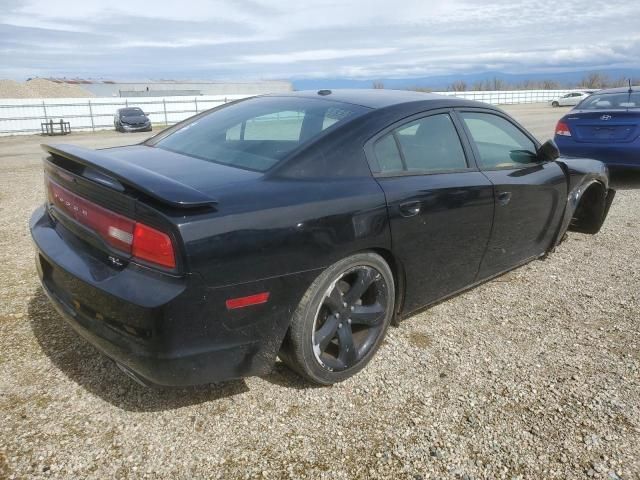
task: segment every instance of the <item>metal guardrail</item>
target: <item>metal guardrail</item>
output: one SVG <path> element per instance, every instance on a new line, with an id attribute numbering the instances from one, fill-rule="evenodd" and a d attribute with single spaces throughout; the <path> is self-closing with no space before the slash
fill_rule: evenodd
<path id="1" fill-rule="evenodd" d="M 156 97 L 77 99 L 65 102 L 56 102 L 56 99 L 41 99 L 5 100 L 6 103 L 0 104 L 0 135 L 36 133 L 41 131 L 41 123 L 63 119 L 69 122 L 74 131 L 93 131 L 113 128 L 112 118 L 117 109 L 130 106 L 140 107 L 150 118 L 153 124 L 171 125 L 203 111 L 236 99 L 244 98 L 251 95 L 231 95 L 224 97 L 199 96 L 195 97 L 172 97 L 168 98 Z M 475 91 L 453 92 L 433 92 L 440 94 L 495 104 L 510 104 L 547 102 L 573 90 L 515 90 L 513 91 Z"/>

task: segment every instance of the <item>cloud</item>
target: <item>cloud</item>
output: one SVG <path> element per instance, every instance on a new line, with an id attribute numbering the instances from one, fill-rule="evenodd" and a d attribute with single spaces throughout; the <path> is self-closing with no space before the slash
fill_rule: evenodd
<path id="1" fill-rule="evenodd" d="M 396 48 L 372 48 L 368 49 L 327 49 L 298 51 L 275 54 L 269 54 L 249 55 L 241 57 L 241 61 L 245 62 L 263 64 L 287 64 L 293 62 L 305 62 L 325 60 L 337 60 L 339 59 L 378 56 L 386 55 L 396 51 Z"/>
<path id="2" fill-rule="evenodd" d="M 158 78 L 204 78 L 227 79 L 330 77 L 344 76 L 356 78 L 405 77 L 498 70 L 514 73 L 617 67 L 640 67 L 640 32 L 637 27 L 640 4 L 623 0 L 592 0 L 588 5 L 578 0 L 528 2 L 500 0 L 405 0 L 399 4 L 385 0 L 310 0 L 304 3 L 279 0 L 191 0 L 186 4 L 164 0 L 137 0 L 133 2 L 108 2 L 104 0 L 24 0 L 4 0 L 0 18 L 0 77 L 55 76 L 78 76 L 129 79 Z"/>

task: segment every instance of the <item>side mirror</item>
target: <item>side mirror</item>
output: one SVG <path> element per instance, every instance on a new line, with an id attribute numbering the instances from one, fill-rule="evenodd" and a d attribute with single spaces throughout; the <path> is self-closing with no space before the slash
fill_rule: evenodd
<path id="1" fill-rule="evenodd" d="M 546 162 L 550 162 L 555 160 L 560 157 L 560 152 L 557 146 L 554 141 L 550 139 L 540 146 L 537 152 L 538 160 Z"/>
<path id="2" fill-rule="evenodd" d="M 514 163 L 523 164 L 529 164 L 537 162 L 537 154 L 527 150 L 517 149 L 519 150 L 514 150 L 510 151 L 510 158 Z"/>

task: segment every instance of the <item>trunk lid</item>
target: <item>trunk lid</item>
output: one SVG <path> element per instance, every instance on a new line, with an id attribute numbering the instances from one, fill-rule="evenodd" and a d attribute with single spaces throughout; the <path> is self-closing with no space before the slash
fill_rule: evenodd
<path id="1" fill-rule="evenodd" d="M 96 151 L 70 145 L 42 146 L 49 155 L 44 160 L 45 182 L 48 198 L 47 209 L 51 218 L 64 227 L 63 234 L 75 248 L 81 249 L 92 258 L 120 269 L 130 261 L 174 274 L 185 272 L 184 253 L 180 224 L 189 215 L 198 215 L 218 210 L 214 194 L 224 186 L 254 178 L 260 174 L 178 154 L 157 148 L 141 145 L 100 150 Z M 80 239 L 85 243 L 79 244 L 72 239 Z"/>
<path id="2" fill-rule="evenodd" d="M 599 110 L 595 111 L 579 110 L 566 115 L 565 120 L 576 142 L 603 143 L 621 143 L 633 141 L 640 133 L 640 111 L 618 110 Z"/>
<path id="3" fill-rule="evenodd" d="M 174 208 L 216 207 L 215 190 L 221 186 L 253 179 L 261 175 L 257 173 L 175 153 L 159 148 L 143 145 L 138 145 L 99 150 L 92 150 L 72 145 L 43 145 L 43 149 L 50 155 L 49 162 L 80 176 L 118 191 L 122 192 L 126 190 L 147 196 L 164 205 Z"/>

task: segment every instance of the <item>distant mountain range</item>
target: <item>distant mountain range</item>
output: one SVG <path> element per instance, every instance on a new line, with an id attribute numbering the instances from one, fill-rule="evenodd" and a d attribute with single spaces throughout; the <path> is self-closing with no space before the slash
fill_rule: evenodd
<path id="1" fill-rule="evenodd" d="M 473 85 L 479 82 L 491 81 L 497 79 L 511 85 L 516 85 L 526 81 L 540 82 L 546 80 L 557 82 L 561 87 L 566 87 L 578 85 L 582 79 L 591 73 L 597 72 L 605 75 L 612 80 L 617 80 L 621 78 L 634 78 L 636 84 L 640 83 L 640 69 L 617 69 L 552 73 L 525 73 L 517 74 L 498 72 L 489 72 L 466 74 L 458 74 L 413 78 L 383 78 L 361 79 L 336 78 L 314 79 L 293 79 L 292 82 L 295 90 L 313 90 L 325 88 L 372 88 L 374 82 L 383 84 L 385 88 L 396 89 L 421 88 L 436 90 L 446 90 L 453 82 L 464 81 L 467 85 L 467 89 L 471 89 Z"/>

